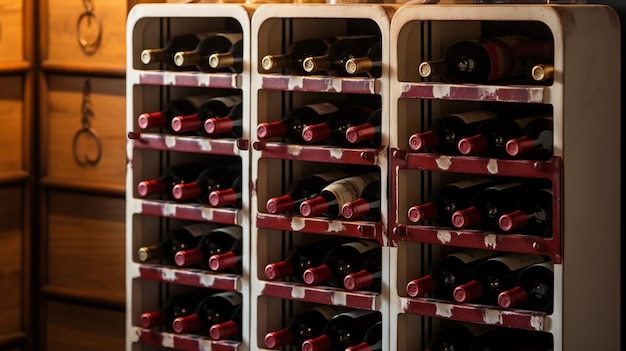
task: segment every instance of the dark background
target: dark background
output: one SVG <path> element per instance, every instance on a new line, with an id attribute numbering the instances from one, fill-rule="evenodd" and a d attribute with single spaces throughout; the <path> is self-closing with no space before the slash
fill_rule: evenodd
<path id="1" fill-rule="evenodd" d="M 611 6 L 618 13 L 621 23 L 621 79 L 622 84 L 621 85 L 621 112 L 622 116 L 621 121 L 621 135 L 623 135 L 626 128 L 624 121 L 624 113 L 625 108 L 624 104 L 626 93 L 624 85 L 624 77 L 626 74 L 626 67 L 623 65 L 626 58 L 625 50 L 626 28 L 626 1 L 622 0 L 587 0 L 587 4 L 603 4 Z M 620 301 L 621 320 L 622 348 L 623 346 L 625 329 L 624 322 L 626 315 L 624 303 L 625 303 L 624 298 Z M 622 180 L 621 189 L 621 218 L 626 218 L 626 212 L 623 207 L 625 196 L 624 183 Z M 626 152 L 626 143 L 622 137 L 621 139 L 621 151 L 622 165 Z M 620 282 L 621 290 L 621 297 L 625 294 L 623 287 L 624 277 L 624 273 L 622 269 Z M 625 252 L 626 245 L 624 240 L 620 238 L 621 251 Z M 624 255 L 621 255 L 621 266 L 624 267 Z"/>

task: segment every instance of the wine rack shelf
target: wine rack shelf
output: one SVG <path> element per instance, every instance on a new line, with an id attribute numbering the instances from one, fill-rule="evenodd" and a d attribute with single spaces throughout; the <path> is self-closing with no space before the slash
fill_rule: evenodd
<path id="1" fill-rule="evenodd" d="M 143 350 L 145 345 L 186 350 L 266 350 L 264 334 L 284 327 L 284 322 L 312 305 L 381 312 L 383 323 L 382 350 L 423 350 L 437 328 L 455 322 L 536 332 L 550 336 L 553 351 L 598 347 L 595 340 L 602 339 L 604 349 L 615 349 L 619 336 L 611 302 L 619 299 L 619 287 L 605 282 L 618 275 L 619 190 L 619 132 L 619 84 L 615 72 L 620 66 L 618 44 L 619 25 L 615 13 L 603 5 L 489 5 L 267 4 L 257 6 L 224 4 L 169 4 L 137 6 L 128 19 L 128 165 L 127 186 L 134 188 L 138 181 L 182 160 L 217 156 L 234 157 L 241 161 L 244 184 L 242 209 L 220 208 L 156 198 L 138 198 L 136 193 L 127 194 L 127 224 L 128 350 Z M 446 254 L 466 248 L 480 249 L 488 252 L 538 254 L 554 264 L 553 308 L 547 312 L 450 301 L 431 297 L 408 297 L 406 282 L 426 274 L 430 265 Z M 437 186 L 472 175 L 527 181 L 549 181 L 553 197 L 550 237 L 414 224 L 407 219 L 408 207 L 427 201 Z M 426 130 L 435 119 L 450 113 L 478 109 L 487 106 L 549 107 L 554 121 L 553 156 L 546 160 L 501 159 L 472 156 L 453 156 L 408 151 L 408 136 Z M 552 40 L 554 44 L 554 79 L 543 86 L 518 82 L 491 84 L 452 84 L 419 78 L 417 67 L 421 61 L 438 58 L 448 45 L 460 40 L 515 34 Z M 381 247 L 382 265 L 380 291 L 354 290 L 301 283 L 299 277 L 269 278 L 265 269 L 270 263 L 279 262 L 300 245 L 326 238 L 376 240 Z M 160 304 L 152 288 L 162 293 L 173 286 L 241 292 L 245 302 L 242 341 L 214 341 L 202 336 L 144 329 L 136 321 L 140 309 Z M 254 131 L 259 124 L 281 120 L 296 107 L 323 102 L 340 103 L 348 101 L 379 102 L 382 114 L 380 147 L 349 148 L 326 145 L 302 145 L 289 142 L 289 138 L 260 139 Z M 308 175 L 336 170 L 381 173 L 381 218 L 377 221 L 346 220 L 327 217 L 307 217 L 294 212 L 270 213 L 266 200 L 287 193 L 290 185 Z M 245 242 L 242 274 L 226 274 L 134 261 L 136 250 L 145 240 L 158 238 L 152 232 L 190 221 L 242 226 Z M 285 52 L 291 44 L 302 39 L 364 34 L 380 36 L 382 46 L 381 77 L 337 77 L 319 73 L 305 76 L 265 72 L 260 63 L 265 55 Z M 221 139 L 138 130 L 136 115 L 149 109 L 158 110 L 169 99 L 205 90 L 235 90 L 241 93 L 245 108 L 242 137 Z M 163 33 L 164 38 L 184 32 L 219 29 L 237 23 L 247 40 L 242 73 L 231 74 L 170 71 L 160 66 L 142 67 L 138 54 L 144 47 L 161 47 L 153 32 Z M 607 293 L 603 300 L 590 304 L 583 288 L 591 285 Z M 591 132 L 598 125 L 611 126 L 606 133 Z M 584 322 L 590 319 L 607 321 L 590 326 Z M 601 65 L 589 67 L 600 58 L 607 63 Z M 592 205 L 602 198 L 603 206 Z"/>

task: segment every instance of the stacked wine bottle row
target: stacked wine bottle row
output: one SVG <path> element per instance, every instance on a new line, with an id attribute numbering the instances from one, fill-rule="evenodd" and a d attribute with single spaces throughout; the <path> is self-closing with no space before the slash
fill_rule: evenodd
<path id="1" fill-rule="evenodd" d="M 129 91 L 129 188 L 129 276 L 130 350 L 143 344 L 199 350 L 207 343 L 219 349 L 378 350 L 479 350 L 510 349 L 563 350 L 566 346 L 564 311 L 576 315 L 580 310 L 563 304 L 565 294 L 578 301 L 580 295 L 565 286 L 582 279 L 564 275 L 564 256 L 579 258 L 586 248 L 579 229 L 589 225 L 564 215 L 564 200 L 590 171 L 569 160 L 576 173 L 564 172 L 565 119 L 573 119 L 571 136 L 580 134 L 574 125 L 588 108 L 564 99 L 563 67 L 565 61 L 582 65 L 563 45 L 562 15 L 566 12 L 579 20 L 604 18 L 606 7 L 583 6 L 588 14 L 567 6 L 520 6 L 513 14 L 498 6 L 412 6 L 369 4 L 357 5 L 171 5 L 138 6 L 128 21 L 131 87 Z M 593 260 L 610 271 L 613 259 L 594 256 Z M 164 41 L 156 41 L 149 31 L 162 31 Z M 604 224 L 614 233 L 614 219 Z M 614 106 L 604 106 L 613 119 Z"/>

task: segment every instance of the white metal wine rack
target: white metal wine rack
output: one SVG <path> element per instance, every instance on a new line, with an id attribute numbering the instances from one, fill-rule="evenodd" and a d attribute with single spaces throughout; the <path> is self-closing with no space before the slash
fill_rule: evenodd
<path id="1" fill-rule="evenodd" d="M 384 350 L 422 350 L 432 330 L 448 320 L 548 332 L 554 337 L 554 351 L 586 349 L 619 349 L 619 316 L 614 309 L 620 299 L 619 274 L 620 193 L 619 148 L 619 19 L 609 7 L 592 5 L 481 5 L 267 4 L 256 6 L 237 4 L 153 4 L 135 6 L 127 21 L 127 125 L 129 129 L 127 191 L 127 351 L 172 348 L 182 350 L 265 350 L 263 339 L 266 332 L 280 329 L 289 317 L 309 306 L 322 304 L 382 312 Z M 410 224 L 405 220 L 407 207 L 422 200 L 447 178 L 461 173 L 550 179 L 553 185 L 553 237 L 541 238 L 463 230 L 444 230 Z M 425 273 L 429 264 L 444 252 L 463 247 L 547 255 L 555 264 L 555 311 L 547 313 L 452 302 L 429 298 L 409 298 L 404 290 L 407 281 Z M 407 152 L 408 135 L 426 128 L 429 120 L 462 107 L 473 108 L 485 101 L 518 104 L 549 104 L 554 114 L 554 157 L 546 161 L 503 160 Z M 548 85 L 458 84 L 425 81 L 418 77 L 417 66 L 424 59 L 437 59 L 448 45 L 459 40 L 510 34 L 549 37 L 554 40 L 554 82 Z M 378 240 L 383 246 L 382 291 L 378 294 L 264 279 L 265 264 L 280 260 L 296 244 L 326 234 Z M 257 124 L 280 119 L 291 108 L 328 99 L 338 102 L 347 94 L 380 98 L 383 110 L 382 147 L 378 149 L 352 149 L 323 146 L 307 146 L 256 140 Z M 382 220 L 377 222 L 335 220 L 265 213 L 265 201 L 270 197 L 283 194 L 291 182 L 309 173 L 348 166 L 379 168 L 382 182 Z M 167 221 L 203 221 L 241 225 L 246 239 L 242 275 L 226 275 L 134 262 L 135 251 L 148 238 L 154 241 Z M 138 180 L 147 175 L 157 176 L 171 156 L 180 159 L 228 155 L 242 159 L 244 183 L 242 210 L 216 209 L 199 205 L 138 198 L 133 193 Z M 188 286 L 240 291 L 244 296 L 243 341 L 213 341 L 203 337 L 142 329 L 136 325 L 140 312 L 158 306 L 165 289 Z M 378 32 L 383 42 L 381 78 L 341 78 L 322 75 L 300 76 L 261 72 L 259 65 L 263 55 L 283 52 L 296 39 Z M 168 99 L 201 89 L 236 89 L 242 92 L 244 111 L 243 136 L 240 140 L 170 135 L 159 133 L 138 133 L 135 120 L 138 113 L 159 110 Z M 146 47 L 160 47 L 172 34 L 220 29 L 227 23 L 238 23 L 244 35 L 244 69 L 242 74 L 211 74 L 167 71 L 155 66 L 145 70 L 139 62 L 139 52 Z"/>

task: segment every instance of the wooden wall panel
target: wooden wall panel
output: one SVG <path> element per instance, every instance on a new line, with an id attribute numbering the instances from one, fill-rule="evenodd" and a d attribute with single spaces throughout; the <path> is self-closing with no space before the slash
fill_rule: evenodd
<path id="1" fill-rule="evenodd" d="M 23 288 L 23 278 L 24 274 L 23 263 L 23 199 L 23 188 L 18 187 L 0 187 L 0 198 L 7 201 L 0 201 L 0 307 L 0 336 L 24 331 L 22 326 L 23 322 L 22 307 L 24 293 Z"/>
<path id="2" fill-rule="evenodd" d="M 125 301 L 124 231 L 125 225 L 124 199 L 86 194 L 52 191 L 48 194 L 47 231 L 47 273 L 46 288 L 54 290 L 67 291 L 71 294 L 116 303 L 123 306 Z"/>
<path id="3" fill-rule="evenodd" d="M 46 320 L 42 324 L 45 329 L 46 339 L 43 348 L 47 351 L 66 351 L 70 350 L 91 351 L 99 351 L 124 350 L 124 312 L 53 301 L 48 301 L 46 305 Z"/>
<path id="4" fill-rule="evenodd" d="M 24 34 L 22 30 L 24 20 L 23 7 L 23 1 L 7 0 L 0 0 L 0 8 L 2 15 L 0 18 L 0 51 L 3 55 L 0 55 L 0 62 L 20 61 L 24 59 Z"/>
<path id="5" fill-rule="evenodd" d="M 1 158 L 0 156 L 0 178 L 2 173 L 15 173 L 24 169 L 23 161 L 24 153 L 23 149 L 24 137 L 23 129 L 26 122 L 23 117 L 24 98 L 23 89 L 23 79 L 21 75 L 11 75 L 7 76 L 0 76 L 0 126 L 0 150 L 4 150 Z M 0 45 L 0 52 L 4 52 L 1 47 Z M 0 10 L 3 6 L 0 2 Z"/>

